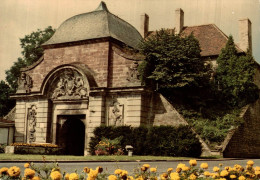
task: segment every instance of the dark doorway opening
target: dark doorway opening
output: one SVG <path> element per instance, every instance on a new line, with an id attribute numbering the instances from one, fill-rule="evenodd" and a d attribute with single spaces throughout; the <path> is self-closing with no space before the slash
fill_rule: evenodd
<path id="1" fill-rule="evenodd" d="M 85 126 L 80 117 L 81 116 L 66 116 L 66 119 L 64 123 L 60 128 L 59 133 L 60 131 L 57 141 L 59 146 L 63 147 L 64 153 L 64 154 L 69 155 L 84 155 L 85 137 Z"/>

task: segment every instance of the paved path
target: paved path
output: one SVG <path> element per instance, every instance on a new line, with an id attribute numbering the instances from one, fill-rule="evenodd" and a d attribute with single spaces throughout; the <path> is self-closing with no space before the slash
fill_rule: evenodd
<path id="1" fill-rule="evenodd" d="M 115 169 L 119 168 L 127 170 L 129 174 L 133 174 L 135 168 L 144 164 L 147 163 L 151 165 L 151 167 L 157 167 L 157 171 L 160 173 L 164 172 L 169 168 L 171 167 L 176 168 L 176 166 L 180 163 L 184 163 L 188 166 L 188 160 L 184 161 L 167 161 L 145 162 L 94 162 L 63 162 L 58 164 L 61 168 L 62 172 L 65 171 L 69 173 L 74 172 L 77 168 L 78 172 L 81 172 L 84 167 L 96 168 L 97 166 L 101 166 L 103 167 L 105 172 L 112 173 L 113 173 Z M 213 166 L 217 166 L 221 163 L 225 166 L 234 166 L 235 164 L 239 164 L 245 167 L 248 160 L 249 159 L 244 159 L 242 160 L 210 160 L 201 161 L 203 160 L 198 161 L 198 167 L 202 162 L 207 162 L 209 165 L 209 170 L 212 171 Z M 17 166 L 24 170 L 24 162 L 1 162 L 0 160 L 0 167 L 6 166 L 5 167 Z M 255 163 L 254 167 L 255 166 L 260 166 L 260 159 L 252 159 Z M 39 164 L 41 163 L 37 163 L 35 164 Z"/>

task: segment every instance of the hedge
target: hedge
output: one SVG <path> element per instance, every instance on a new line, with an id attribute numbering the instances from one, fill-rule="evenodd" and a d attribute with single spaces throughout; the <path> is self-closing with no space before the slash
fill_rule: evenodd
<path id="1" fill-rule="evenodd" d="M 91 138 L 90 144 L 90 152 L 93 156 L 95 153 L 95 147 L 101 139 L 103 137 L 113 139 L 120 136 L 124 136 L 121 142 L 121 147 L 123 148 L 127 145 L 132 145 L 134 148 L 134 155 L 143 155 L 166 156 L 171 156 L 194 157 L 199 157 L 202 151 L 201 144 L 195 134 L 191 130 L 189 126 L 181 126 L 177 127 L 169 126 L 158 126 L 148 127 L 142 126 L 138 127 L 124 126 L 101 126 L 94 129 L 94 137 Z"/>

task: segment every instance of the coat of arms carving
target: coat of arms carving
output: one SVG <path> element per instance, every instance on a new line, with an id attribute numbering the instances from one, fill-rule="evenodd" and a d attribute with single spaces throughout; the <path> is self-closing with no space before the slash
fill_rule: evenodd
<path id="1" fill-rule="evenodd" d="M 57 79 L 54 87 L 55 87 L 51 96 L 51 99 L 55 99 L 53 100 L 60 99 L 75 99 L 86 98 L 88 97 L 88 93 L 86 85 L 82 76 L 82 75 L 74 70 L 66 70 L 62 72 Z"/>

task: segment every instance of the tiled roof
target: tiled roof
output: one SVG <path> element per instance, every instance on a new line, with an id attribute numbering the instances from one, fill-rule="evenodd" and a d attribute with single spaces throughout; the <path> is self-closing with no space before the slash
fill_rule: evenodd
<path id="1" fill-rule="evenodd" d="M 228 39 L 228 38 L 216 25 L 212 24 L 208 24 L 206 25 L 192 26 L 184 27 L 181 34 L 184 36 L 187 36 L 191 34 L 192 33 L 199 42 L 201 50 L 201 56 L 215 56 L 220 54 L 222 48 L 224 48 Z M 153 35 L 156 33 L 154 32 L 149 32 L 148 36 Z M 238 46 L 237 47 L 238 52 L 243 52 Z M 167 31 L 174 32 L 174 30 L 172 29 L 170 29 Z"/>

